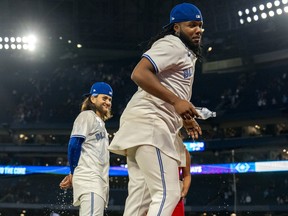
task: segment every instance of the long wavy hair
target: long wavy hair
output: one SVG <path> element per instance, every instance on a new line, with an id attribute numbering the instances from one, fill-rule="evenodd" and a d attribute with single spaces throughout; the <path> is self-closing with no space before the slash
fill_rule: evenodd
<path id="1" fill-rule="evenodd" d="M 81 105 L 81 112 L 87 110 L 91 110 L 95 112 L 96 114 L 97 108 L 96 106 L 93 102 L 92 104 L 91 97 L 92 96 L 89 96 L 85 98 Z M 111 110 L 110 108 L 109 111 L 104 115 L 102 119 L 104 120 L 102 121 L 105 121 L 111 118 L 112 117 Z M 98 97 L 97 95 L 96 97 Z"/>
<path id="2" fill-rule="evenodd" d="M 170 25 L 165 28 L 164 28 L 156 35 L 149 40 L 146 47 L 145 48 L 143 52 L 145 52 L 150 49 L 155 42 L 160 39 L 166 36 L 167 35 L 172 35 L 176 36 L 175 34 L 174 25 Z M 200 62 L 203 58 L 202 53 L 202 45 L 201 45 L 198 47 L 189 47 L 186 42 L 179 37 L 183 43 L 193 51 Z M 142 44 L 141 45 L 142 47 Z"/>

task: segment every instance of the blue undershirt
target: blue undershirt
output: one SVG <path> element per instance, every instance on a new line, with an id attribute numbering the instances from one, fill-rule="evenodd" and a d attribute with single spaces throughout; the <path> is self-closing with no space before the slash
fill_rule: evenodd
<path id="1" fill-rule="evenodd" d="M 73 174 L 76 167 L 77 167 L 80 156 L 82 143 L 84 142 L 85 138 L 81 137 L 71 137 L 69 141 L 68 148 L 68 159 L 70 167 L 71 174 Z"/>

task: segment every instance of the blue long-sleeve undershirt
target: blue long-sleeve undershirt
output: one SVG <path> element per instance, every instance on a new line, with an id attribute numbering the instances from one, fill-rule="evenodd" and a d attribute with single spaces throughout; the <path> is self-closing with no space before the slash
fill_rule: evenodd
<path id="1" fill-rule="evenodd" d="M 80 156 L 82 143 L 84 142 L 85 138 L 81 137 L 71 137 L 69 141 L 68 148 L 68 159 L 70 167 L 71 174 L 73 174 L 76 167 L 77 167 Z"/>

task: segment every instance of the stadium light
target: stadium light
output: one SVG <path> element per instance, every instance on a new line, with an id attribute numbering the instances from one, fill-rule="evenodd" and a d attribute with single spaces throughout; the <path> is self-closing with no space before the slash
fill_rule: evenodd
<path id="1" fill-rule="evenodd" d="M 254 15 L 253 17 L 254 21 L 258 21 L 259 17 L 258 15 Z"/>
<path id="2" fill-rule="evenodd" d="M 259 8 L 262 12 L 265 8 L 265 7 L 262 3 L 260 6 L 259 4 Z"/>
<path id="3" fill-rule="evenodd" d="M 266 13 L 262 13 L 261 15 L 262 19 L 266 19 L 267 18 L 267 14 Z"/>
<path id="4" fill-rule="evenodd" d="M 21 49 L 26 50 L 33 51 L 36 49 L 37 45 L 37 40 L 36 36 L 32 35 L 27 35 L 29 36 L 21 36 L 23 37 L 17 36 L 10 36 L 12 37 L 4 36 L 0 36 L 0 50 L 23 50 Z"/>
<path id="5" fill-rule="evenodd" d="M 277 8 L 280 4 L 280 1 L 278 0 L 274 1 L 275 8 L 276 6 Z"/>
<path id="6" fill-rule="evenodd" d="M 269 1 L 266 5 L 266 6 L 268 9 L 272 8 L 272 3 L 270 2 Z"/>
<path id="7" fill-rule="evenodd" d="M 242 24 L 251 23 L 257 21 L 261 18 L 264 20 L 268 18 L 272 18 L 278 15 L 279 16 L 283 14 L 284 12 L 288 14 L 288 0 L 273 0 L 275 1 L 270 1 L 264 2 L 258 5 L 254 5 L 250 8 L 243 9 L 238 11 L 239 20 L 241 25 Z"/>
<path id="8" fill-rule="evenodd" d="M 269 13 L 268 13 L 270 17 L 273 17 L 275 15 L 274 11 L 269 11 Z"/>
<path id="9" fill-rule="evenodd" d="M 277 14 L 280 15 L 282 14 L 282 9 L 278 8 L 276 11 Z"/>

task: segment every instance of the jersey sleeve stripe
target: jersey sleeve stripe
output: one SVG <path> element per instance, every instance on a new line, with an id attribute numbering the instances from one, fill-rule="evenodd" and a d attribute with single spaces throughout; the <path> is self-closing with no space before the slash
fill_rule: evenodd
<path id="1" fill-rule="evenodd" d="M 142 57 L 144 57 L 148 59 L 150 61 L 154 68 L 156 73 L 160 72 L 159 71 L 156 64 L 149 55 L 145 54 L 143 54 Z"/>
<path id="2" fill-rule="evenodd" d="M 69 138 L 77 137 L 75 138 L 79 137 L 77 138 L 82 138 L 86 139 L 86 137 L 82 135 L 73 135 Z"/>

